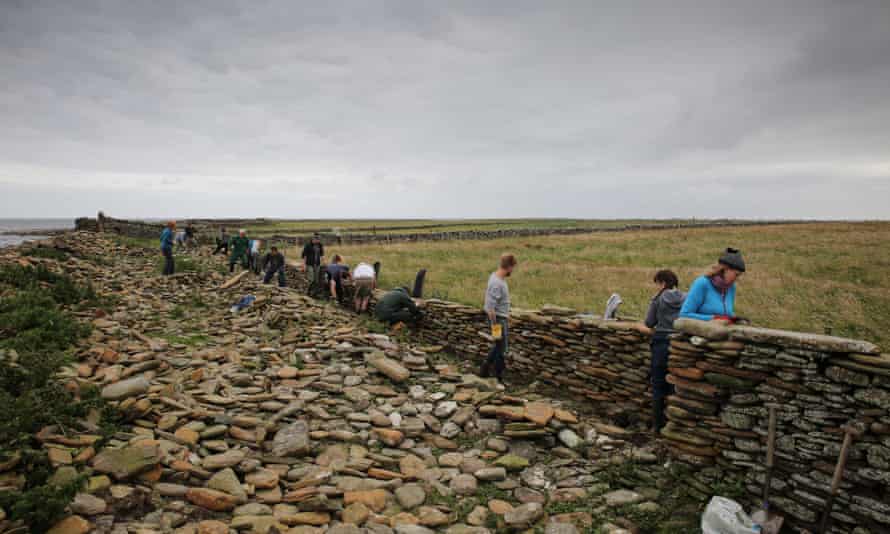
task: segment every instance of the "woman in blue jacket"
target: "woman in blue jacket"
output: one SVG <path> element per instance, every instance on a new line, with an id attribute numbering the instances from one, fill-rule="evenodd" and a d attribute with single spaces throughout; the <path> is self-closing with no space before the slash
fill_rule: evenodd
<path id="1" fill-rule="evenodd" d="M 691 318 L 705 321 L 719 320 L 731 323 L 735 322 L 734 303 L 736 289 L 735 285 L 739 277 L 746 270 L 745 263 L 739 250 L 731 248 L 727 248 L 716 263 L 706 273 L 695 280 L 691 286 L 679 314 L 680 318 Z"/>

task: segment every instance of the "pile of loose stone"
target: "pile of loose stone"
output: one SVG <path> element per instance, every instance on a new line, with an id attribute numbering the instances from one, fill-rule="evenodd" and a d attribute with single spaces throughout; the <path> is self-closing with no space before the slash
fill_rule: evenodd
<path id="1" fill-rule="evenodd" d="M 625 461 L 658 470 L 653 449 L 633 446 L 627 431 L 594 419 L 580 417 L 564 403 L 541 395 L 532 388 L 503 390 L 498 384 L 466 372 L 463 363 L 449 358 L 438 346 L 417 346 L 367 329 L 361 320 L 340 308 L 313 301 L 294 290 L 263 286 L 250 276 L 228 290 L 218 290 L 227 277 L 215 269 L 220 257 L 196 256 L 208 269 L 164 278 L 158 276 L 156 251 L 129 248 L 96 234 L 72 233 L 55 238 L 51 244 L 72 254 L 65 262 L 23 256 L 13 248 L 0 253 L 0 262 L 42 263 L 93 284 L 101 294 L 117 296 L 112 313 L 84 316 L 93 326 L 92 336 L 80 347 L 66 377 L 73 391 L 97 385 L 103 398 L 123 415 L 124 426 L 100 447 L 97 429 L 45 428 L 39 436 L 56 468 L 54 483 L 87 475 L 87 484 L 70 505 L 71 514 L 51 530 L 55 533 L 193 532 L 386 533 L 544 531 L 551 533 L 638 531 L 634 523 L 615 511 L 655 512 L 660 495 L 655 476 L 640 474 L 645 483 L 627 489 L 604 483 L 600 474 Z M 248 293 L 258 299 L 237 315 L 228 308 Z M 13 480 L 14 466 L 0 466 L 2 480 Z"/>
<path id="2" fill-rule="evenodd" d="M 682 333 L 672 340 L 668 381 L 675 385 L 677 393 L 669 398 L 668 424 L 662 432 L 675 458 L 699 467 L 693 480 L 705 487 L 718 484 L 729 476 L 744 477 L 753 502 L 762 493 L 769 405 L 777 406 L 776 474 L 772 477 L 772 503 L 795 529 L 814 528 L 820 519 L 847 424 L 857 430 L 832 517 L 835 532 L 890 532 L 890 355 L 881 355 L 877 346 L 863 341 L 742 326 L 725 327 L 718 324 L 681 319 L 675 325 Z"/>

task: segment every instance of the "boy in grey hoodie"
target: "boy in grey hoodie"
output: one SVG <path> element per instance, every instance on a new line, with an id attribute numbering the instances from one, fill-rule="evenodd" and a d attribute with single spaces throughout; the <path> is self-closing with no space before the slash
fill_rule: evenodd
<path id="1" fill-rule="evenodd" d="M 670 387 L 666 380 L 669 352 L 669 337 L 673 332 L 673 322 L 678 316 L 686 295 L 677 289 L 678 281 L 676 274 L 669 270 L 661 270 L 656 273 L 653 280 L 660 290 L 651 301 L 645 321 L 646 326 L 654 330 L 651 345 L 651 366 L 650 370 L 653 394 L 653 429 L 658 433 L 665 424 L 664 408 L 666 396 L 670 394 Z"/>

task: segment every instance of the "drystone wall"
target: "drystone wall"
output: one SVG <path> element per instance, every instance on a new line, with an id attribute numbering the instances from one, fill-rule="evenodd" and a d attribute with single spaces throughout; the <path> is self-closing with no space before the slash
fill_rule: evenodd
<path id="1" fill-rule="evenodd" d="M 318 234 L 324 244 L 358 244 L 377 243 L 382 244 L 429 241 L 468 240 L 485 240 L 505 238 L 571 235 L 647 230 L 674 230 L 686 228 L 704 228 L 758 226 L 774 224 L 802 224 L 810 221 L 709 221 L 697 223 L 658 224 L 639 224 L 597 228 L 524 228 L 512 229 L 451 231 L 408 233 L 346 233 L 338 234 L 322 232 Z M 273 235 L 266 237 L 267 240 L 294 245 L 303 244 L 308 236 Z"/>
<path id="2" fill-rule="evenodd" d="M 741 326 L 726 327 L 718 324 L 681 319 L 675 325 L 681 332 L 671 343 L 669 378 L 677 392 L 669 398 L 668 423 L 662 434 L 677 459 L 698 466 L 695 479 L 705 489 L 726 478 L 742 478 L 753 499 L 762 492 L 765 476 L 764 464 L 769 404 L 777 407 L 776 465 L 771 485 L 771 502 L 798 528 L 814 527 L 820 520 L 846 427 L 857 431 L 832 516 L 835 532 L 851 532 L 856 526 L 867 529 L 860 532 L 890 532 L 890 357 L 880 355 L 878 347 L 868 342 L 825 336 Z"/>
<path id="3" fill-rule="evenodd" d="M 890 355 L 881 355 L 878 347 L 865 341 L 744 326 L 725 327 L 715 323 L 679 319 L 677 336 L 672 340 L 669 380 L 677 390 L 668 400 L 668 425 L 661 434 L 674 459 L 691 467 L 690 487 L 707 496 L 739 480 L 748 491 L 748 506 L 758 505 L 764 481 L 769 402 L 778 405 L 776 467 L 771 486 L 773 507 L 782 513 L 793 530 L 811 529 L 819 522 L 846 425 L 856 428 L 860 434 L 855 438 L 833 513 L 833 532 L 890 532 Z M 636 322 L 603 320 L 576 314 L 571 310 L 552 307 L 533 312 L 517 310 L 512 314 L 510 334 L 510 372 L 548 382 L 577 397 L 599 403 L 609 412 L 650 420 L 649 339 Z M 436 300 L 427 300 L 425 323 L 411 335 L 425 344 L 440 345 L 459 356 L 481 361 L 491 344 L 484 313 L 476 307 Z M 290 286 L 305 288 L 305 276 L 292 266 L 288 273 Z"/>
<path id="4" fill-rule="evenodd" d="M 623 225 L 614 227 L 592 228 L 531 228 L 429 232 L 407 233 L 388 233 L 384 232 L 362 233 L 343 233 L 319 232 L 322 242 L 327 245 L 338 244 L 394 243 L 457 240 L 483 240 L 522 237 L 570 235 L 605 232 L 617 232 L 641 230 L 674 230 L 684 228 L 740 227 L 776 224 L 800 224 L 812 221 L 705 221 L 701 222 L 668 224 L 664 223 Z M 133 237 L 156 237 L 163 228 L 163 224 L 112 218 L 101 213 L 95 218 L 78 218 L 75 222 L 75 230 L 107 232 Z M 197 219 L 179 222 L 184 223 L 191 222 L 196 229 L 199 241 L 210 242 L 216 237 L 219 226 L 231 227 L 248 223 L 261 224 L 264 219 L 246 220 L 216 220 Z M 275 235 L 262 237 L 267 241 L 286 245 L 302 245 L 309 237 L 310 231 L 299 235 Z"/>

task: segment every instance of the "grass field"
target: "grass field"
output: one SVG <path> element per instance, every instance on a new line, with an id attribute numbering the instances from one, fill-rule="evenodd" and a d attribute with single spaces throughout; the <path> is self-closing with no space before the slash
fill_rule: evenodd
<path id="1" fill-rule="evenodd" d="M 821 333 L 830 328 L 833 334 L 873 340 L 890 351 L 890 222 L 871 223 L 822 223 L 818 224 L 628 232 L 545 237 L 329 247 L 328 256 L 339 252 L 353 265 L 359 261 L 382 261 L 381 287 L 410 284 L 419 268 L 427 268 L 426 296 L 479 305 L 486 280 L 501 252 L 512 251 L 521 262 L 510 283 L 514 306 L 528 309 L 551 303 L 600 314 L 610 293 L 619 292 L 625 302 L 620 313 L 641 318 L 653 292 L 652 275 L 659 268 L 672 268 L 679 274 L 683 289 L 728 245 L 742 249 L 749 267 L 738 288 L 737 313 L 751 318 L 757 325 Z M 289 259 L 299 258 L 299 251 L 289 250 Z"/>
<path id="2" fill-rule="evenodd" d="M 419 233 L 455 231 L 537 228 L 606 228 L 637 224 L 678 224 L 691 222 L 687 220 L 640 220 L 636 219 L 616 220 L 571 219 L 457 219 L 453 220 L 292 220 L 272 220 L 261 223 L 246 224 L 246 229 L 253 235 L 263 236 L 278 235 L 299 235 L 313 232 L 372 233 Z"/>

